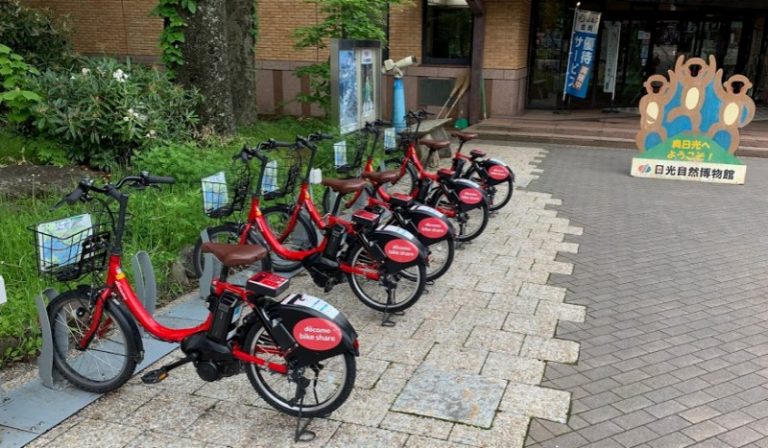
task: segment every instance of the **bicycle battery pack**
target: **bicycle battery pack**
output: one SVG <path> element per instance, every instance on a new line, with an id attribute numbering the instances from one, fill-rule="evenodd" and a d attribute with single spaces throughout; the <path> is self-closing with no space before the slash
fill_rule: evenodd
<path id="1" fill-rule="evenodd" d="M 337 224 L 332 227 L 326 247 L 323 253 L 324 257 L 334 260 L 336 259 L 340 246 L 341 248 L 342 241 L 346 231 L 342 225 Z"/>
<path id="2" fill-rule="evenodd" d="M 218 300 L 212 324 L 208 332 L 209 338 L 217 342 L 222 343 L 226 342 L 235 311 L 239 303 L 239 298 L 233 295 L 225 293 Z"/>

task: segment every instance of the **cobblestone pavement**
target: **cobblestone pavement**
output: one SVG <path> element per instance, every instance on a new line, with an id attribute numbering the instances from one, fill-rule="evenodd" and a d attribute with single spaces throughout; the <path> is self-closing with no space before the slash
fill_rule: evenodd
<path id="1" fill-rule="evenodd" d="M 569 290 L 564 301 L 588 307 L 586 323 L 559 325 L 556 337 L 581 342 L 581 357 L 576 365 L 548 364 L 542 386 L 570 391 L 574 400 L 567 424 L 534 419 L 525 445 L 531 447 L 686 447 L 768 447 L 768 325 L 768 299 L 765 289 L 768 284 L 768 159 L 745 159 L 748 169 L 746 186 L 726 186 L 630 178 L 628 174 L 632 151 L 552 149 L 541 165 L 544 175 L 529 186 L 533 190 L 552 193 L 564 202 L 554 208 L 585 229 L 583 235 L 566 239 L 580 244 L 578 254 L 561 254 L 556 260 L 576 265 L 571 276 L 552 275 L 549 284 Z"/>
<path id="2" fill-rule="evenodd" d="M 539 386 L 547 362 L 572 363 L 578 359 L 579 345 L 575 342 L 552 338 L 559 320 L 582 321 L 586 312 L 582 307 L 563 303 L 565 289 L 545 285 L 551 273 L 570 274 L 572 264 L 554 260 L 558 251 L 577 252 L 576 243 L 563 243 L 564 234 L 579 234 L 583 231 L 544 206 L 561 204 L 548 194 L 517 190 L 511 203 L 490 221 L 488 230 L 477 240 L 458 251 L 451 272 L 401 318 L 393 329 L 379 326 L 381 315 L 362 306 L 343 284 L 326 294 L 310 284 L 306 276 L 293 279 L 292 289 L 327 298 L 347 315 L 360 334 L 361 352 L 356 383 L 350 399 L 327 419 L 316 419 L 311 426 L 318 439 L 298 446 L 375 446 L 442 447 L 481 446 L 508 447 L 522 446 L 531 416 L 565 423 L 570 405 L 570 392 Z M 136 377 L 120 390 L 107 395 L 35 441 L 31 446 L 164 446 L 198 447 L 203 446 L 290 446 L 296 421 L 274 411 L 256 395 L 244 374 L 213 383 L 204 383 L 188 365 L 172 372 L 169 378 L 156 386 L 145 386 Z M 523 184 L 538 174 L 534 166 L 546 152 L 540 149 L 485 146 L 488 151 L 508 160 Z"/>

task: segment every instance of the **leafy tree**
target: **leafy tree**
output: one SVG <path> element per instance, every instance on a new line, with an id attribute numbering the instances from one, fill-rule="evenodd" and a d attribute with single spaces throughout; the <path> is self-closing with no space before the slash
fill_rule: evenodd
<path id="1" fill-rule="evenodd" d="M 384 30 L 389 6 L 403 3 L 409 0 L 305 0 L 309 3 L 316 5 L 320 14 L 325 19 L 313 25 L 296 29 L 294 33 L 297 48 L 327 48 L 330 38 L 337 38 L 367 40 L 376 40 L 386 43 L 386 34 Z M 301 67 L 296 70 L 296 77 L 308 76 L 310 81 L 310 92 L 297 95 L 296 99 L 303 103 L 317 103 L 327 114 L 330 109 L 330 60 Z"/>

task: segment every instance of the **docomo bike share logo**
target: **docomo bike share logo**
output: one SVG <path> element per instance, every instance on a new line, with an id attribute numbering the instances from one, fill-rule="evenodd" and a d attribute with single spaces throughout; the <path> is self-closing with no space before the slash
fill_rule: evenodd
<path id="1" fill-rule="evenodd" d="M 445 222 L 437 218 L 431 217 L 426 218 L 419 222 L 418 227 L 418 232 L 426 237 L 431 239 L 440 238 L 447 234 L 448 230 L 448 227 Z"/>
<path id="2" fill-rule="evenodd" d="M 299 345 L 311 350 L 327 351 L 336 347 L 342 342 L 342 334 L 340 328 L 333 322 L 329 320 L 320 318 L 313 317 L 304 319 L 297 323 L 293 329 L 293 335 Z"/>
<path id="3" fill-rule="evenodd" d="M 411 262 L 417 258 L 419 254 L 418 248 L 412 242 L 402 239 L 397 239 L 387 242 L 384 248 L 385 254 L 391 259 L 396 262 L 403 263 Z"/>
<path id="4" fill-rule="evenodd" d="M 483 200 L 483 196 L 480 191 L 473 188 L 465 188 L 459 192 L 459 198 L 463 203 L 471 205 L 479 203 Z"/>
<path id="5" fill-rule="evenodd" d="M 652 170 L 652 168 L 650 164 L 642 164 L 637 167 L 638 173 L 645 174 L 650 173 Z"/>
<path id="6" fill-rule="evenodd" d="M 506 180 L 509 176 L 509 172 L 507 168 L 503 166 L 499 165 L 493 165 L 487 170 L 489 177 L 495 180 L 499 181 Z"/>

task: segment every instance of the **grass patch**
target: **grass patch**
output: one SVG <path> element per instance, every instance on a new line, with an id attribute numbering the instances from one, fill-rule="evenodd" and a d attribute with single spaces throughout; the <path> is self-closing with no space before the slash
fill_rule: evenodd
<path id="1" fill-rule="evenodd" d="M 130 258 L 138 249 L 150 252 L 160 289 L 167 296 L 176 296 L 184 287 L 172 282 L 169 275 L 172 262 L 177 259 L 182 248 L 194 244 L 201 229 L 216 223 L 203 215 L 199 178 L 232 165 L 232 156 L 243 144 L 254 145 L 269 138 L 280 140 L 292 140 L 297 134 L 304 135 L 317 130 L 328 131 L 329 125 L 322 121 L 284 118 L 276 121 L 262 122 L 240 131 L 236 137 L 228 140 L 210 141 L 201 146 L 189 144 L 166 144 L 138 155 L 129 173 L 145 169 L 156 175 L 172 175 L 178 178 L 178 185 L 164 187 L 159 191 L 153 189 L 132 193 L 128 211 L 134 216 L 128 221 L 128 232 L 125 238 L 125 268 L 130 273 Z M 42 196 L 14 199 L 0 198 L 0 229 L 4 230 L 0 243 L 0 274 L 5 278 L 9 301 L 0 310 L 0 365 L 34 356 L 39 352 L 40 334 L 33 297 L 49 284 L 38 276 L 33 234 L 26 227 L 83 212 L 83 206 L 64 207 L 54 212 L 47 210 L 61 198 L 60 194 L 47 194 Z M 328 166 L 334 155 L 329 144 L 324 144 L 318 159 L 318 166 Z M 18 157 L 22 152 L 17 144 L 16 150 L 0 153 L 0 157 Z M 10 140 L 7 131 L 0 130 L 0 150 L 4 141 Z M 68 289 L 66 284 L 51 285 L 62 291 Z M 114 173 L 112 178 L 118 178 L 122 173 Z"/>

